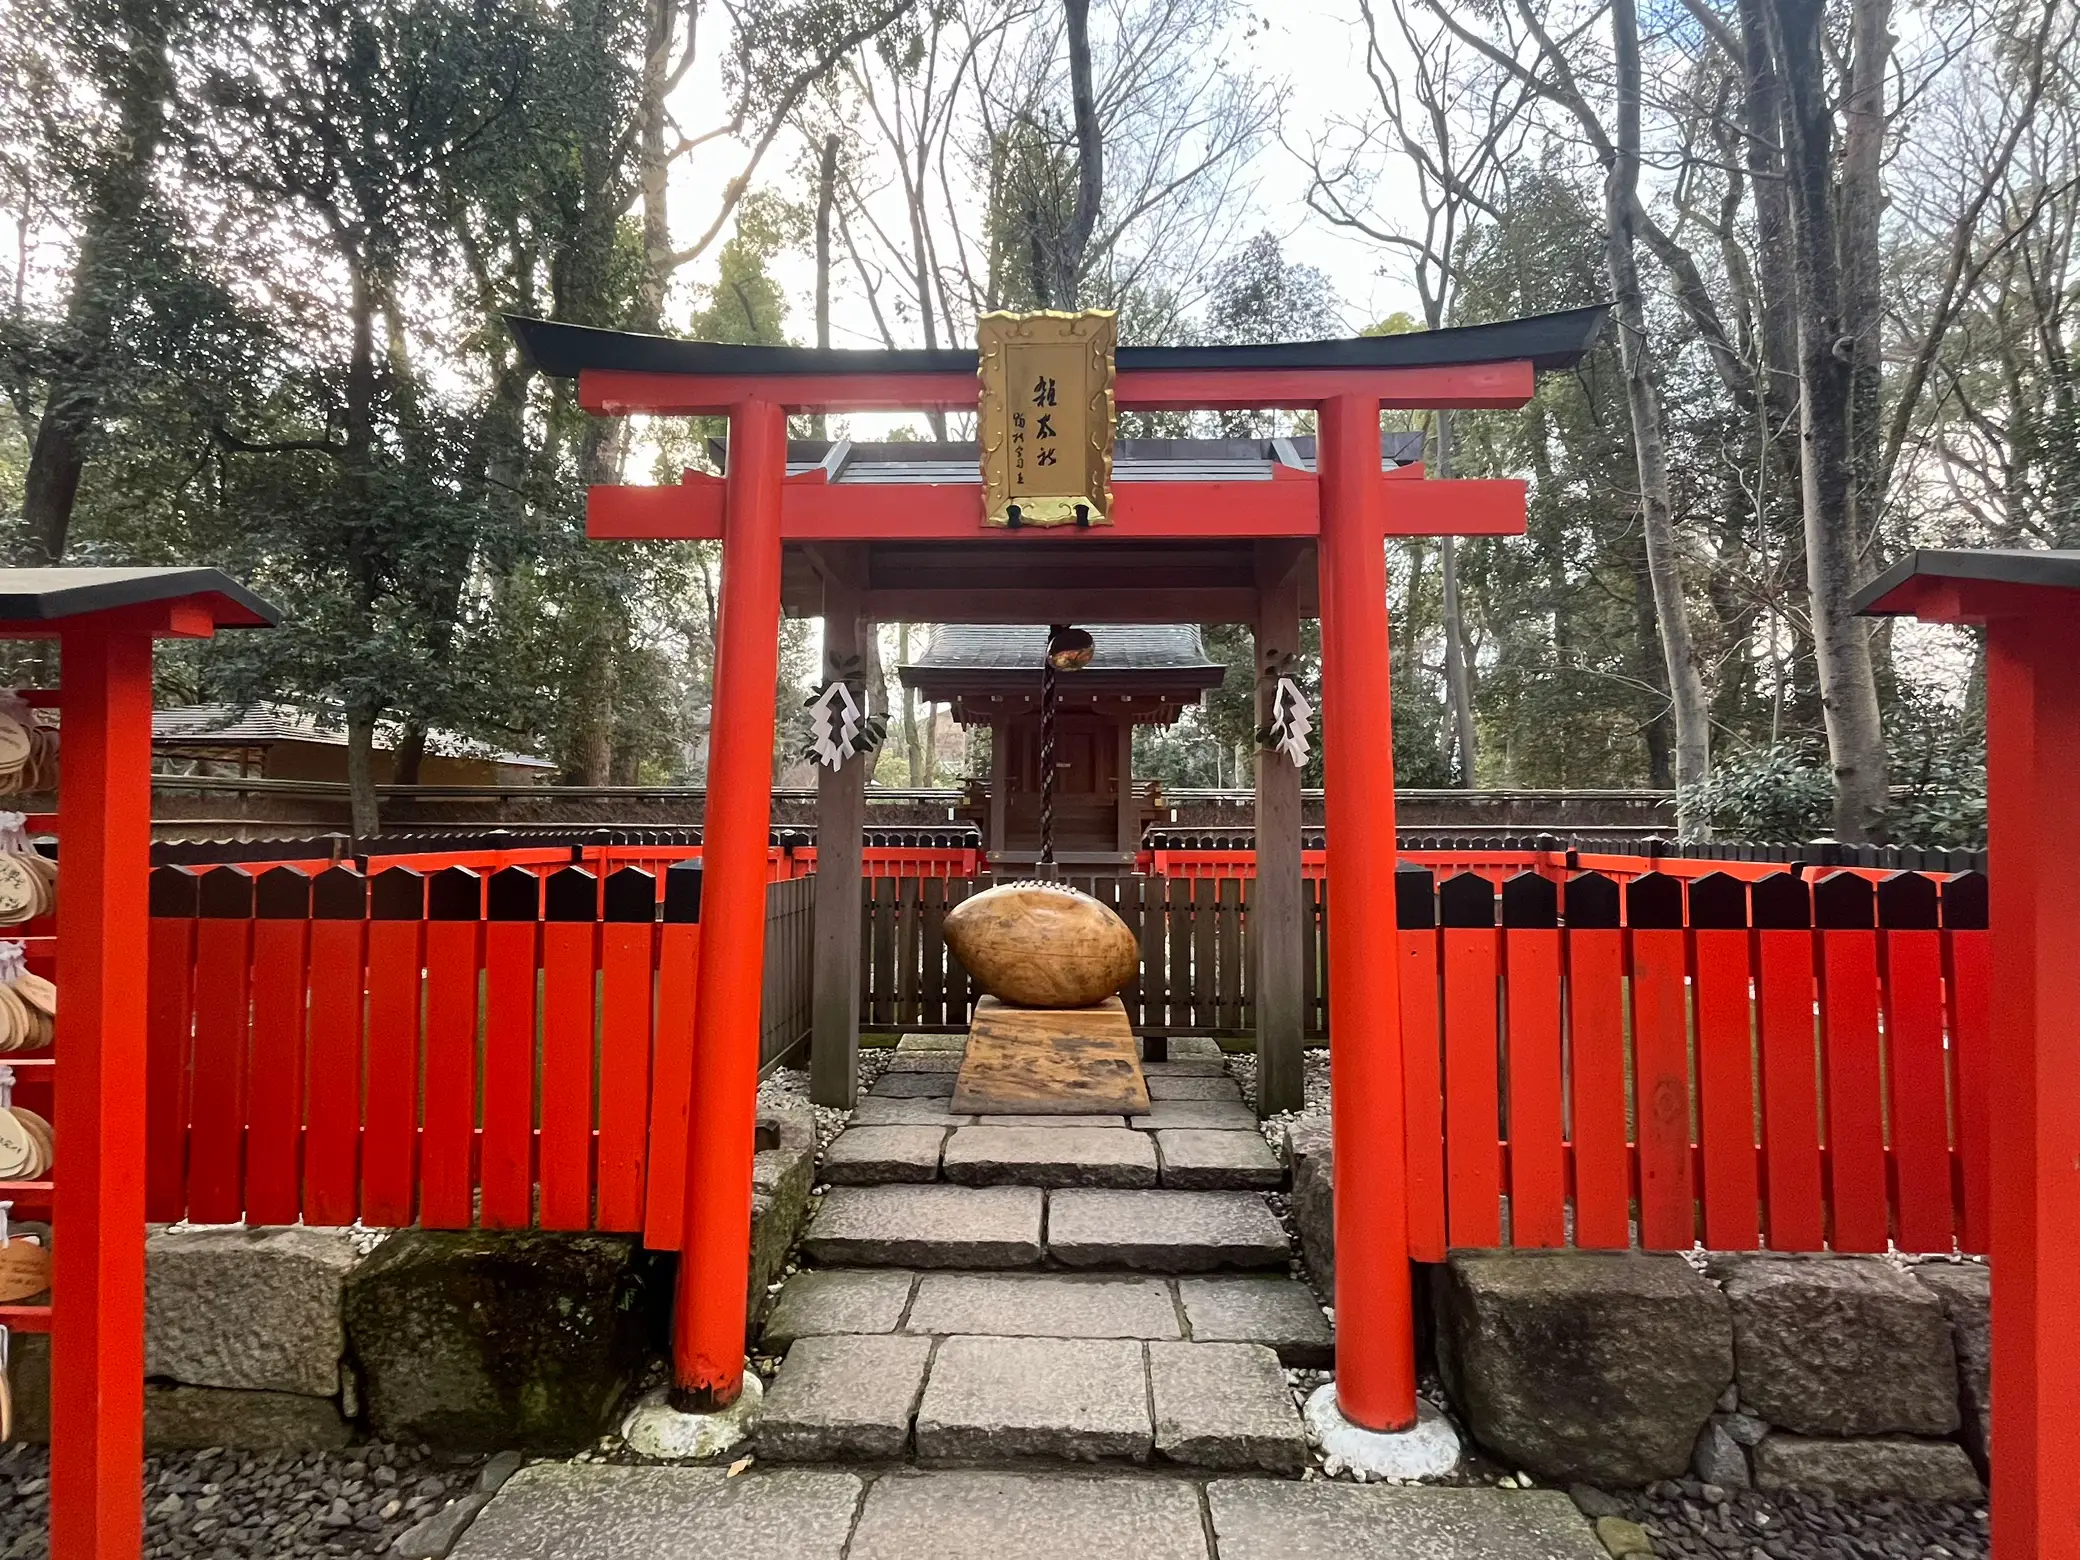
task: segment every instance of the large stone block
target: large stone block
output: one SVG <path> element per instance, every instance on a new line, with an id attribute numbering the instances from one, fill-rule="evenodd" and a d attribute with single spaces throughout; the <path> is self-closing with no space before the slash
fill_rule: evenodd
<path id="1" fill-rule="evenodd" d="M 875 1082 L 868 1091 L 871 1098 L 950 1098 L 955 1086 L 956 1074 L 944 1072 L 906 1072 L 887 1073 Z"/>
<path id="2" fill-rule="evenodd" d="M 1717 1289 L 1675 1255 L 1554 1251 L 1531 1253 L 1453 1253 L 1440 1272 L 1439 1357 L 1448 1386 L 1475 1439 L 1510 1465 L 1552 1480 L 1628 1486 L 1678 1476 L 1688 1467 L 1697 1436 L 1734 1373 L 1727 1302 Z"/>
<path id="3" fill-rule="evenodd" d="M 1047 1208 L 1047 1249 L 1050 1256 L 1071 1267 L 1121 1266 L 1160 1272 L 1198 1272 L 1226 1268 L 1259 1268 L 1284 1265 L 1289 1253 L 1289 1241 L 1260 1194 L 1244 1192 L 1077 1190 L 1052 1192 Z"/>
<path id="4" fill-rule="evenodd" d="M 1156 1074 L 1147 1078 L 1150 1100 L 1192 1100 L 1243 1103 L 1239 1086 L 1232 1077 Z"/>
<path id="5" fill-rule="evenodd" d="M 1142 1343 L 1129 1341 L 954 1337 L 940 1343 L 916 1418 L 916 1448 L 920 1459 L 970 1461 L 1039 1457 L 1081 1462 L 1118 1458 L 1146 1461 L 1152 1437 Z"/>
<path id="6" fill-rule="evenodd" d="M 1609 1560 L 1588 1524 L 1565 1495 L 1552 1491 L 1525 1491 L 1485 1488 L 1399 1488 L 1339 1483 L 1238 1479 L 1213 1482 L 1207 1488 L 1208 1506 L 1221 1560 Z"/>
<path id="7" fill-rule="evenodd" d="M 1333 1145 L 1329 1123 L 1325 1118 L 1303 1118 L 1287 1129 L 1286 1142 L 1292 1180 L 1290 1207 L 1306 1266 L 1325 1291 L 1333 1289 L 1335 1272 L 1333 1188 Z"/>
<path id="8" fill-rule="evenodd" d="M 361 1260 L 348 1230 L 269 1226 L 260 1228 L 154 1229 L 146 1240 L 145 1374 L 194 1386 L 332 1397 L 338 1394 L 345 1341 L 341 1307 L 344 1278 Z"/>
<path id="9" fill-rule="evenodd" d="M 1279 1276 L 1220 1276 L 1177 1280 L 1178 1293 L 1194 1341 L 1259 1343 L 1274 1349 L 1286 1366 L 1328 1369 L 1333 1363 L 1334 1346 L 1330 1323 L 1307 1284 Z"/>
<path id="10" fill-rule="evenodd" d="M 342 1416 L 338 1399 L 271 1391 L 252 1391 L 171 1384 L 149 1384 L 144 1395 L 145 1445 L 156 1450 L 199 1450 L 212 1447 L 267 1453 L 299 1453 L 340 1450 L 354 1439 L 353 1426 Z"/>
<path id="11" fill-rule="evenodd" d="M 757 1125 L 761 1146 L 753 1159 L 753 1206 L 747 1300 L 747 1327 L 753 1333 L 769 1302 L 769 1287 L 780 1279 L 786 1260 L 806 1221 L 815 1172 L 816 1131 L 813 1110 L 805 1103 L 760 1109 Z"/>
<path id="12" fill-rule="evenodd" d="M 1149 1345 L 1148 1362 L 1156 1451 L 1171 1461 L 1201 1467 L 1297 1475 L 1307 1462 L 1307 1443 L 1298 1410 L 1276 1353 L 1255 1343 L 1159 1343 Z"/>
<path id="13" fill-rule="evenodd" d="M 434 1444 L 449 1449 L 568 1448 L 588 1442 L 604 1430 L 627 1385 L 648 1362 L 669 1287 L 662 1269 L 628 1236 L 529 1231 L 448 1233 L 409 1231 L 393 1237 L 348 1277 L 345 1299 L 347 1339 L 370 1425 L 383 1439 Z"/>
<path id="14" fill-rule="evenodd" d="M 1285 1170 L 1259 1133 L 1227 1130 L 1165 1128 L 1154 1133 L 1160 1154 L 1160 1183 L 1167 1188 L 1194 1190 L 1279 1190 L 1284 1184 Z"/>
<path id="15" fill-rule="evenodd" d="M 877 1479 L 870 1488 L 847 1554 L 850 1560 L 1042 1560 L 1205 1560 L 1208 1553 L 1197 1491 L 1184 1481 L 1133 1477 L 1094 1478 L 1032 1473 L 898 1471 Z"/>
<path id="16" fill-rule="evenodd" d="M 937 1185 L 837 1187 L 828 1192 L 803 1242 L 803 1250 L 814 1262 L 833 1265 L 1006 1268 L 1038 1265 L 1041 1257 L 1041 1228 L 1045 1194 L 1036 1187 L 968 1187 Z"/>
<path id="17" fill-rule="evenodd" d="M 1982 1477 L 1988 1476 L 1990 1447 L 1990 1269 L 1982 1263 L 1924 1263 L 1913 1269 L 1915 1277 L 1938 1294 L 1951 1326 L 1957 1361 L 1960 1394 L 1961 1440 Z"/>
<path id="18" fill-rule="evenodd" d="M 1825 1439 L 1772 1433 L 1757 1446 L 1754 1456 L 1755 1482 L 1762 1489 L 1825 1490 L 1841 1498 L 1862 1499 L 1891 1496 L 1923 1501 L 1976 1501 L 1985 1492 L 1963 1449 L 1954 1442 L 1897 1438 Z"/>
<path id="19" fill-rule="evenodd" d="M 1047 1187 L 1154 1187 L 1158 1172 L 1156 1151 L 1146 1135 L 1114 1127 L 1051 1129 L 1023 1126 L 976 1125 L 955 1130 L 943 1151 L 943 1171 L 947 1181 L 969 1185 L 1021 1185 Z"/>
<path id="20" fill-rule="evenodd" d="M 839 1133 L 824 1154 L 823 1177 L 833 1185 L 874 1185 L 900 1183 L 928 1183 L 938 1179 L 940 1154 L 948 1130 L 938 1126 L 854 1126 Z"/>
<path id="21" fill-rule="evenodd" d="M 737 1477 L 722 1468 L 610 1466 L 543 1462 L 521 1470 L 498 1492 L 453 1550 L 454 1560 L 677 1560 L 840 1560 L 860 1496 L 862 1481 L 848 1472 L 757 1468 Z"/>
<path id="22" fill-rule="evenodd" d="M 1085 1338 L 1175 1339 L 1182 1335 L 1168 1282 L 1154 1277 L 1070 1274 L 950 1273 L 923 1275 L 905 1327 L 918 1334 Z"/>
<path id="23" fill-rule="evenodd" d="M 1948 1435 L 1959 1425 L 1959 1387 L 1951 1331 L 1942 1303 L 1931 1290 L 1879 1258 L 1845 1257 L 1744 1257 L 1719 1264 L 1732 1315 L 1740 1395 L 1744 1408 L 1783 1429 L 1819 1436 Z"/>
<path id="24" fill-rule="evenodd" d="M 765 1398 L 755 1434 L 758 1453 L 769 1460 L 796 1462 L 888 1459 L 903 1455 L 932 1349 L 932 1339 L 920 1336 L 811 1336 L 794 1342 Z"/>
<path id="25" fill-rule="evenodd" d="M 896 1329 L 910 1300 L 914 1277 L 906 1271 L 824 1269 L 799 1271 L 785 1282 L 767 1319 L 761 1338 L 761 1348 L 767 1353 L 779 1353 L 798 1338 L 821 1335 L 890 1333 Z"/>

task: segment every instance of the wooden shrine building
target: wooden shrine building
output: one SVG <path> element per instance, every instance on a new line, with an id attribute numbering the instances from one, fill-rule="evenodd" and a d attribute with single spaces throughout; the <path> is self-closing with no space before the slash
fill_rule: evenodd
<path id="1" fill-rule="evenodd" d="M 1386 539 L 1402 535 L 1522 533 L 1527 487 L 1517 480 L 1431 480 L 1382 444 L 1382 411 L 1524 407 L 1541 372 L 1573 369 L 1602 330 L 1606 309 L 1384 337 L 1248 346 L 1116 347 L 1111 314 L 985 316 L 973 348 L 881 351 L 723 345 L 518 318 L 510 322 L 532 367 L 576 382 L 579 402 L 596 415 L 727 416 L 725 474 L 688 471 L 675 486 L 594 488 L 587 518 L 592 538 L 720 540 L 722 568 L 687 1135 L 685 1218 L 674 1330 L 673 1405 L 690 1411 L 728 1406 L 742 1391 L 779 624 L 783 610 L 822 615 L 825 626 L 824 700 L 858 676 L 861 624 L 873 621 L 1017 625 L 1249 623 L 1258 643 L 1258 719 L 1269 722 L 1279 658 L 1297 646 L 1303 613 L 1321 618 L 1321 728 L 1331 941 L 1326 984 L 1334 1059 L 1337 1402 L 1350 1423 L 1384 1431 L 1415 1422 L 1416 1370 L 1402 1117 L 1404 1088 L 1397 937 Z M 1260 1109 L 1298 1104 L 1300 1085 L 1300 771 L 1285 752 L 1259 750 L 1254 884 Z M 812 1091 L 820 1104 L 850 1105 L 856 1088 L 859 844 L 868 757 L 835 751 L 820 768 Z M 1308 460 L 1291 440 L 1225 472 L 1140 461 L 1114 438 L 1117 412 L 1265 409 L 1310 412 L 1320 447 Z M 865 461 L 842 440 L 814 462 L 786 437 L 791 414 L 951 411 L 977 417 L 979 459 L 958 468 L 908 447 L 914 470 Z"/>
<path id="2" fill-rule="evenodd" d="M 1091 625 L 1096 648 L 1090 666 L 1060 680 L 1053 815 L 1057 863 L 1078 872 L 1132 870 L 1144 826 L 1160 815 L 1150 786 L 1136 784 L 1132 772 L 1133 735 L 1137 725 L 1168 725 L 1222 680 L 1225 668 L 1207 659 L 1198 626 L 1188 624 Z M 1046 626 L 941 625 L 918 661 L 897 669 L 902 682 L 932 701 L 950 705 L 956 722 L 991 732 L 988 780 L 971 780 L 959 814 L 979 825 L 992 868 L 1031 869 L 1040 852 L 1041 662 L 1048 636 Z"/>

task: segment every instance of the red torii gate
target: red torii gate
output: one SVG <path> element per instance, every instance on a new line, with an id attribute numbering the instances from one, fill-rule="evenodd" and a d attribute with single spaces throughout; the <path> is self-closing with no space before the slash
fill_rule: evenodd
<path id="1" fill-rule="evenodd" d="M 1409 1428 L 1417 1414 L 1405 1182 L 1397 962 L 1375 951 L 1395 946 L 1395 841 L 1385 537 L 1398 535 L 1522 533 L 1526 487 L 1517 481 L 1411 481 L 1421 468 L 1381 469 L 1381 410 L 1519 408 L 1532 397 L 1537 373 L 1577 365 L 1603 323 L 1602 308 L 1409 335 L 1270 346 L 1118 349 L 1114 390 L 1120 411 L 1303 409 L 1317 413 L 1316 470 L 1278 468 L 1268 480 L 1120 483 L 1106 528 L 986 529 L 982 484 L 842 484 L 823 469 L 787 475 L 789 413 L 974 410 L 978 359 L 973 351 L 856 351 L 720 345 L 511 318 L 521 349 L 544 374 L 578 378 L 581 405 L 593 413 L 727 416 L 727 475 L 688 472 L 677 488 L 595 487 L 587 527 L 595 539 L 710 539 L 722 542 L 721 620 L 712 711 L 684 1231 L 674 1330 L 674 1406 L 694 1412 L 726 1408 L 742 1392 L 765 887 L 784 548 L 801 549 L 864 617 L 935 621 L 1234 621 L 1253 610 L 1267 546 L 1281 576 L 1304 575 L 1309 544 L 1322 633 L 1330 916 L 1337 930 L 1327 979 L 1333 1052 L 1338 1401 L 1348 1421 L 1377 1431 Z M 1164 584 L 1165 558 L 1184 583 Z"/>

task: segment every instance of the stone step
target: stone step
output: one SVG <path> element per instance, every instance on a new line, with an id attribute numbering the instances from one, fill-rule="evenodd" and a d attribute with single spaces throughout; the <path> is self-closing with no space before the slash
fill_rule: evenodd
<path id="1" fill-rule="evenodd" d="M 1245 1343 L 1268 1346 L 1290 1367 L 1327 1368 L 1333 1361 L 1331 1325 L 1308 1285 L 1292 1278 L 1266 1275 L 1169 1276 L 1130 1274 L 820 1268 L 799 1271 L 786 1280 L 765 1324 L 761 1348 L 776 1355 L 801 1338 L 828 1335 L 979 1335 Z"/>
<path id="2" fill-rule="evenodd" d="M 1286 1267 L 1292 1255 L 1289 1241 L 1261 1194 L 1251 1192 L 959 1185 L 937 1184 L 834 1185 L 822 1198 L 801 1244 L 811 1265 L 1001 1268 L 1059 1267 L 1189 1273 Z"/>
<path id="3" fill-rule="evenodd" d="M 1122 1189 L 1169 1187 L 1184 1190 L 1278 1190 L 1286 1184 L 1286 1171 L 1239 1102 L 1156 1101 L 1156 1109 L 1190 1106 L 1242 1111 L 1243 1124 L 1159 1126 L 1153 1130 L 1129 1130 L 1122 1117 L 956 1117 L 944 1112 L 944 1098 L 903 1094 L 870 1096 L 824 1154 L 822 1178 L 836 1186 L 943 1181 L 972 1186 L 1092 1187 Z M 926 1075 L 903 1075 L 903 1081 L 942 1081 Z"/>
<path id="4" fill-rule="evenodd" d="M 721 1467 L 538 1462 L 516 1474 L 488 1503 L 453 1551 L 454 1560 L 705 1560 L 718 1555 L 799 1560 L 1089 1560 L 1122 1555 L 1148 1560 L 1437 1560 L 1606 1560 L 1585 1518 L 1558 1492 L 1445 1487 L 1398 1488 L 1243 1477 L 1184 1478 L 1121 1470 L 1087 1472 L 753 1467 L 740 1474 Z"/>
<path id="5" fill-rule="evenodd" d="M 895 1334 L 806 1336 L 792 1343 L 766 1396 L 756 1435 L 757 1452 L 767 1462 L 886 1461 L 909 1453 L 925 1464 L 1027 1462 L 1167 1464 L 1189 1467 L 1291 1475 L 1306 1465 L 1307 1446 L 1295 1396 L 1275 1353 L 1263 1345 L 1121 1338 L 1077 1338 L 955 1334 L 942 1339 Z"/>

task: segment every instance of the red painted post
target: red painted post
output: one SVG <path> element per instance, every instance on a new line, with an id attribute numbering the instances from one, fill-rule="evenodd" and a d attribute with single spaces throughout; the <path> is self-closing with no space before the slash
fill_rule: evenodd
<path id="1" fill-rule="evenodd" d="M 732 1404 L 742 1391 L 772 772 L 781 576 L 780 506 L 786 455 L 786 418 L 779 404 L 754 400 L 735 405 L 730 415 L 720 632 L 712 710 L 703 851 L 704 877 L 686 1162 L 686 1194 L 675 1312 L 673 1406 L 683 1411 L 712 1411 Z"/>
<path id="2" fill-rule="evenodd" d="M 69 1560 L 134 1560 L 141 1550 L 145 1179 L 146 992 L 137 957 L 147 943 L 152 642 L 149 630 L 85 625 L 63 633 L 64 750 L 58 826 L 64 845 L 63 890 L 58 904 L 58 985 L 65 993 L 62 1077 L 56 1091 L 56 1136 L 71 1147 L 56 1175 L 52 1334 L 51 1553 Z"/>
<path id="3" fill-rule="evenodd" d="M 2080 956 L 2080 904 L 2060 865 L 2080 820 L 2080 683 L 2071 674 L 2080 657 L 2080 599 L 2065 594 L 2040 612 L 1993 617 L 1987 627 L 1990 942 L 1993 970 L 1988 1076 L 1993 1133 L 1992 1264 L 1992 1541 L 1998 1560 L 2070 1560 L 2080 1553 L 2080 1501 L 2069 1476 L 2080 1454 L 2080 1353 L 2071 1344 L 2080 1327 L 2080 1296 L 2069 1266 L 2080 1226 Z"/>
<path id="4" fill-rule="evenodd" d="M 1407 1429 L 1416 1419 L 1414 1336 L 1409 1256 L 1398 963 L 1378 951 L 1396 947 L 1394 793 L 1379 401 L 1376 395 L 1344 395 L 1325 400 L 1318 415 L 1322 513 L 1318 564 L 1325 714 L 1323 734 L 1332 944 L 1328 980 L 1332 1061 L 1338 1404 L 1351 1423 L 1377 1430 Z"/>

